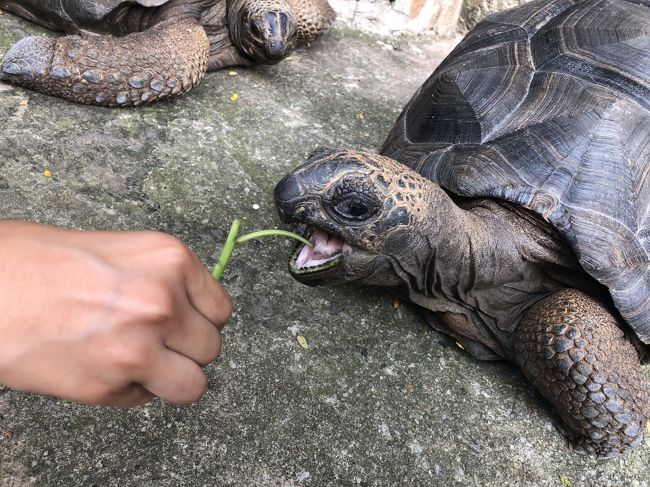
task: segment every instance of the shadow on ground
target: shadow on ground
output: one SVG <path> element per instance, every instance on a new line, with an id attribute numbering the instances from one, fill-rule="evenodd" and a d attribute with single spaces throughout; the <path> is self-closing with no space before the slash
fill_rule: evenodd
<path id="1" fill-rule="evenodd" d="M 4 486 L 137 486 L 528 485 L 604 485 L 647 486 L 650 475 L 650 449 L 647 445 L 622 459 L 602 462 L 573 453 L 553 426 L 549 412 L 521 374 L 506 364 L 479 364 L 423 324 L 414 311 L 403 305 L 395 310 L 387 293 L 349 288 L 310 289 L 290 280 L 285 268 L 290 242 L 265 240 L 238 248 L 223 281 L 233 297 L 236 311 L 225 333 L 223 355 L 207 368 L 211 390 L 194 406 L 178 407 L 158 402 L 129 411 L 86 407 L 0 388 L 0 484 Z M 233 218 L 243 218 L 244 230 L 278 226 L 271 195 L 274 183 L 318 145 L 377 149 L 404 103 L 452 45 L 426 37 L 390 39 L 366 36 L 340 25 L 312 50 L 298 52 L 280 66 L 213 73 L 190 96 L 137 109 L 122 110 L 85 107 L 0 84 L 0 215 L 86 229 L 151 229 L 172 233 L 190 245 L 207 265 L 214 262 Z M 26 33 L 43 32 L 7 14 L 0 16 L 0 54 Z M 308 349 L 300 348 L 296 335 L 307 337 Z"/>

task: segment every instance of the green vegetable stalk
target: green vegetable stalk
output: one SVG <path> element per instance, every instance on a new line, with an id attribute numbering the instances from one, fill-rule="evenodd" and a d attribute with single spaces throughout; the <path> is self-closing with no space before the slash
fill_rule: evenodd
<path id="1" fill-rule="evenodd" d="M 308 246 L 313 248 L 313 244 L 301 236 L 292 232 L 276 229 L 261 230 L 253 232 L 237 237 L 241 224 L 241 220 L 235 219 L 232 224 L 222 251 L 219 258 L 212 271 L 212 275 L 215 280 L 219 281 L 229 261 L 236 244 L 243 243 L 253 239 L 269 236 L 284 236 L 296 239 Z"/>

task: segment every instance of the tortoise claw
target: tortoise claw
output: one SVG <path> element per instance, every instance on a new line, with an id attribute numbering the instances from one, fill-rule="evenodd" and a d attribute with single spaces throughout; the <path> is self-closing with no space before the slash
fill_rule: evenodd
<path id="1" fill-rule="evenodd" d="M 46 77 L 51 67 L 52 54 L 55 41 L 52 39 L 44 37 L 28 37 L 20 40 L 7 52 L 0 64 L 0 80 L 7 81 L 17 84 L 29 86 Z"/>

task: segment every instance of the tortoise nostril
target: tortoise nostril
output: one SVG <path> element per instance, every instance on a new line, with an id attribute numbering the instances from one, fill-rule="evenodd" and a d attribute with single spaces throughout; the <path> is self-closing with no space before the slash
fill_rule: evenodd
<path id="1" fill-rule="evenodd" d="M 297 198 L 301 195 L 301 190 L 297 180 L 293 175 L 289 174 L 282 179 L 276 186 L 274 192 L 275 200 L 279 203 L 288 202 Z"/>
<path id="2" fill-rule="evenodd" d="M 278 60 L 284 58 L 286 54 L 286 45 L 284 41 L 278 40 L 272 40 L 268 45 L 267 50 L 267 54 L 270 59 L 274 60 Z"/>

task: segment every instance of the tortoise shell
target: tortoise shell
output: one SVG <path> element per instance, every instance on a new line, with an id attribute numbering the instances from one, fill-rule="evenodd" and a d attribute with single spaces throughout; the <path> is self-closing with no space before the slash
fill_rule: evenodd
<path id="1" fill-rule="evenodd" d="M 2 5 L 2 9 L 28 19 L 53 30 L 60 30 L 72 32 L 85 28 L 91 28 L 102 22 L 105 17 L 121 5 L 137 4 L 147 7 L 156 7 L 168 2 L 170 0 L 96 0 L 92 1 L 80 0 L 6 0 Z"/>
<path id="2" fill-rule="evenodd" d="M 514 202 L 535 211 L 559 230 L 590 276 L 606 286 L 622 316 L 642 341 L 650 345 L 650 0 L 538 0 L 489 17 L 477 25 L 434 72 L 406 106 L 384 144 L 382 154 L 404 163 L 450 192 L 463 196 L 497 198 Z"/>

